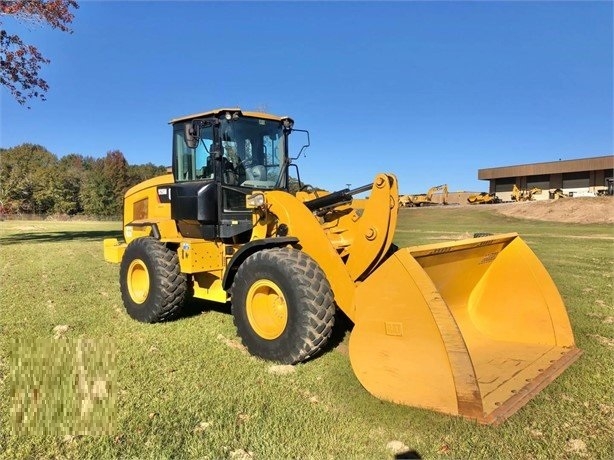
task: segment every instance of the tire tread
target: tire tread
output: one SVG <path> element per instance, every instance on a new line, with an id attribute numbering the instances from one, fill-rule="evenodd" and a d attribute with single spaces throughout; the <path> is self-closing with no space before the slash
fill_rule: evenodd
<path id="1" fill-rule="evenodd" d="M 262 250 L 252 255 L 239 267 L 231 292 L 235 292 L 237 282 L 241 280 L 247 271 L 252 270 L 261 265 L 271 263 L 279 266 L 289 273 L 294 282 L 300 298 L 309 300 L 300 303 L 302 308 L 306 308 L 307 322 L 307 327 L 302 337 L 297 338 L 302 342 L 290 350 L 283 361 L 289 364 L 294 364 L 307 360 L 320 352 L 332 334 L 336 310 L 332 290 L 324 272 L 312 258 L 300 250 L 287 248 L 274 248 Z M 244 345 L 250 350 L 250 344 L 242 337 Z M 235 326 L 239 329 L 239 325 L 235 314 L 234 319 Z"/>
<path id="2" fill-rule="evenodd" d="M 129 246 L 131 252 L 140 253 L 152 259 L 154 273 L 151 274 L 150 289 L 151 302 L 147 299 L 148 305 L 141 307 L 145 309 L 143 316 L 136 317 L 131 314 L 128 308 L 128 312 L 136 319 L 144 322 L 151 323 L 166 321 L 175 317 L 181 309 L 185 301 L 187 292 L 187 277 L 180 270 L 177 254 L 155 238 L 147 237 L 133 240 Z M 122 278 L 122 297 L 126 306 L 130 304 L 130 295 L 124 287 Z M 123 269 L 120 276 L 125 277 Z"/>

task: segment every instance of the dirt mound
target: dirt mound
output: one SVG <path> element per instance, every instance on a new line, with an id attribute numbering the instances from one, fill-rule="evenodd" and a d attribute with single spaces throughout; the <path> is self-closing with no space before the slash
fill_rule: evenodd
<path id="1" fill-rule="evenodd" d="M 614 197 L 580 197 L 576 198 L 567 198 L 555 200 L 536 201 L 513 203 L 508 203 L 497 205 L 497 212 L 512 217 L 528 219 L 587 224 L 594 223 L 614 223 Z"/>

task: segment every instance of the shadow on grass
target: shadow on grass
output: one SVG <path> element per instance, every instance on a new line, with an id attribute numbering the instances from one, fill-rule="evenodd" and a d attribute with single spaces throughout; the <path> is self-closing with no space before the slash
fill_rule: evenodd
<path id="1" fill-rule="evenodd" d="M 230 315 L 231 313 L 231 306 L 230 302 L 222 303 L 204 300 L 196 298 L 189 299 L 176 317 L 172 318 L 172 321 L 175 321 L 200 315 L 205 312 L 217 312 Z"/>
<path id="2" fill-rule="evenodd" d="M 41 243 L 58 242 L 79 240 L 82 241 L 100 241 L 101 245 L 104 238 L 122 238 L 123 235 L 121 230 L 111 230 L 107 231 L 71 231 L 49 232 L 41 232 L 19 233 L 11 234 L 10 236 L 0 237 L 0 244 L 4 245 L 8 245 L 26 243 Z"/>
<path id="3" fill-rule="evenodd" d="M 420 459 L 422 458 L 418 452 L 413 450 L 403 452 L 396 454 L 394 458 L 397 459 Z"/>
<path id="4" fill-rule="evenodd" d="M 335 317 L 335 323 L 330 337 L 327 343 L 321 353 L 327 353 L 335 349 L 344 342 L 346 337 L 352 330 L 354 325 L 350 319 L 344 314 L 342 310 L 337 309 Z"/>
<path id="5" fill-rule="evenodd" d="M 316 359 L 320 356 L 338 349 L 342 353 L 347 354 L 347 346 L 342 345 L 348 333 L 350 333 L 353 327 L 352 321 L 339 309 L 337 309 L 334 326 L 330 337 L 325 346 L 316 354 L 307 360 Z M 186 318 L 194 317 L 206 312 L 216 312 L 228 315 L 232 315 L 231 306 L 231 302 L 219 303 L 195 298 L 191 298 L 181 310 L 176 317 L 171 318 L 170 321 L 180 321 Z M 409 458 L 421 458 L 419 457 L 406 457 Z"/>

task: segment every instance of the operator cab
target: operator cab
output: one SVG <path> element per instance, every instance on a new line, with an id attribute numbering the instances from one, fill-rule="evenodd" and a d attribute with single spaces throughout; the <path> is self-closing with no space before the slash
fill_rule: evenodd
<path id="1" fill-rule="evenodd" d="M 221 109 L 171 120 L 173 128 L 173 167 L 174 183 L 171 189 L 171 214 L 183 236 L 197 238 L 231 240 L 235 242 L 242 242 L 251 236 L 252 213 L 245 205 L 246 196 L 256 190 L 288 189 L 288 136 L 292 130 L 293 121 L 289 118 L 256 112 L 243 112 L 239 109 Z"/>

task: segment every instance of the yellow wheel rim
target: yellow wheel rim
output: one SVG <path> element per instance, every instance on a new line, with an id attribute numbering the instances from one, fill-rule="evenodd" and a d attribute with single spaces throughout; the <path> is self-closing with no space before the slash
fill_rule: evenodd
<path id="1" fill-rule="evenodd" d="M 135 259 L 129 266 L 127 274 L 127 284 L 129 293 L 133 301 L 138 304 L 142 304 L 147 299 L 150 287 L 150 280 L 148 270 L 144 262 L 139 259 Z"/>
<path id="2" fill-rule="evenodd" d="M 287 304 L 282 291 L 275 283 L 269 280 L 259 280 L 251 286 L 247 294 L 246 305 L 246 310 L 249 322 L 255 332 L 261 337 L 268 340 L 272 340 L 278 338 L 284 331 L 286 327 L 288 316 Z"/>

